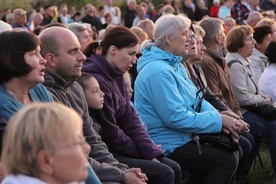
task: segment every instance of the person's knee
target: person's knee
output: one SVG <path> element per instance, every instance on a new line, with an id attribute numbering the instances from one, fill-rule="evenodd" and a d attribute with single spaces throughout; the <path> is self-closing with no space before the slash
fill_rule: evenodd
<path id="1" fill-rule="evenodd" d="M 162 177 L 162 180 L 160 181 L 165 181 L 165 180 L 169 182 L 167 183 L 173 183 L 172 181 L 176 180 L 175 179 L 175 175 L 174 170 L 170 167 L 166 165 L 164 165 L 160 171 L 160 173 L 159 177 Z"/>
<path id="2" fill-rule="evenodd" d="M 269 142 L 271 142 L 276 143 L 276 120 L 269 122 L 269 125 L 267 126 L 266 135 Z"/>
<path id="3" fill-rule="evenodd" d="M 239 154 L 236 150 L 236 152 L 229 153 L 227 156 L 226 158 L 225 156 L 225 166 L 224 164 L 225 169 L 227 169 L 235 171 L 237 169 L 239 162 Z"/>

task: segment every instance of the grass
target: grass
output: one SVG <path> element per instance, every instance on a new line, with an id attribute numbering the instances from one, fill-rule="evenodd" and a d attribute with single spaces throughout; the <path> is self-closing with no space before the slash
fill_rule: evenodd
<path id="1" fill-rule="evenodd" d="M 262 167 L 258 158 L 256 161 L 256 163 L 254 169 L 249 174 L 249 179 L 251 183 L 252 184 L 276 184 L 276 181 L 272 182 L 272 178 L 271 173 L 272 169 L 270 157 L 268 147 L 267 145 L 262 145 L 259 152 L 263 163 L 263 165 Z"/>

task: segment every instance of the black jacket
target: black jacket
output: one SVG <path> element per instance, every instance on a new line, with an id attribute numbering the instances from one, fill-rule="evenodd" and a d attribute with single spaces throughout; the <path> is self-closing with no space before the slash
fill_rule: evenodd
<path id="1" fill-rule="evenodd" d="M 192 74 L 191 69 L 189 64 L 185 63 L 187 69 L 188 69 L 191 79 L 198 89 L 204 89 L 204 99 L 207 101 L 218 110 L 220 111 L 224 111 L 229 109 L 218 97 L 214 95 L 208 87 L 207 84 L 204 73 L 200 65 L 196 63 L 197 64 L 193 64 L 193 68 L 196 73 L 197 77 Z"/>
<path id="2" fill-rule="evenodd" d="M 91 24 L 91 26 L 93 26 L 98 30 L 102 29 L 102 25 L 101 21 L 98 17 L 94 16 L 86 15 L 82 20 L 82 22 Z"/>
<path id="3" fill-rule="evenodd" d="M 126 9 L 126 11 L 124 15 L 124 19 L 125 27 L 131 28 L 132 26 L 133 21 L 137 14 L 135 10 L 129 10 L 128 6 Z"/>

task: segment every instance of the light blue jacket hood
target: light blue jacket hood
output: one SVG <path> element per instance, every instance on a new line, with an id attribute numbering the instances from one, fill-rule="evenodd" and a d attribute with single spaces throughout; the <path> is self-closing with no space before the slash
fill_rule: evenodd
<path id="1" fill-rule="evenodd" d="M 167 51 L 162 50 L 159 48 L 155 46 L 153 46 L 149 49 L 145 49 L 142 51 L 142 55 L 139 59 L 137 63 L 137 71 L 138 73 L 149 63 L 158 61 L 163 60 L 169 63 L 169 65 L 173 66 L 174 69 L 177 70 L 183 58 L 180 56 L 175 56 L 171 53 Z M 157 62 L 156 64 L 158 64 Z"/>

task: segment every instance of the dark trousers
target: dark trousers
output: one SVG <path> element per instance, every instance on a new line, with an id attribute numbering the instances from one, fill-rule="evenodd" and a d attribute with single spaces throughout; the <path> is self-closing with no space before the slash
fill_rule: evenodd
<path id="1" fill-rule="evenodd" d="M 172 153 L 167 156 L 181 165 L 182 170 L 189 171 L 189 179 L 190 183 L 195 184 L 195 183 L 202 184 L 227 184 L 234 183 L 234 179 L 236 170 L 238 165 L 239 156 L 238 152 L 228 152 L 213 146 L 202 144 L 201 145 L 202 154 L 199 154 L 199 152 L 195 142 L 191 141 L 186 144 L 178 148 Z"/>
<path id="2" fill-rule="evenodd" d="M 267 120 L 263 118 L 252 112 L 249 111 L 243 114 L 243 116 L 244 120 L 249 123 L 250 126 L 250 130 L 254 136 L 254 134 L 261 134 L 261 132 L 259 130 L 264 127 L 266 132 L 265 138 L 266 138 L 268 143 L 270 154 L 272 165 L 274 172 L 276 171 L 276 120 Z M 258 136 L 261 137 L 261 135 Z"/>
<path id="3" fill-rule="evenodd" d="M 123 155 L 114 154 L 114 157 L 121 163 L 128 165 L 131 169 L 132 167 L 136 168 L 140 168 L 142 172 L 146 174 L 148 179 L 148 184 L 181 184 L 182 180 L 181 175 L 181 169 L 179 165 L 174 161 L 165 157 L 159 160 L 161 162 L 150 161 L 152 160 L 139 159 L 122 156 Z"/>
<path id="4" fill-rule="evenodd" d="M 257 147 L 254 143 L 254 138 L 250 133 L 246 133 L 246 134 L 240 136 L 239 143 L 241 150 L 239 151 L 240 157 L 239 165 L 237 170 L 236 177 L 236 181 L 241 181 L 241 182 L 246 180 L 249 172 L 252 166 L 254 159 L 257 155 L 256 148 L 258 152 L 259 146 L 257 149 Z"/>

